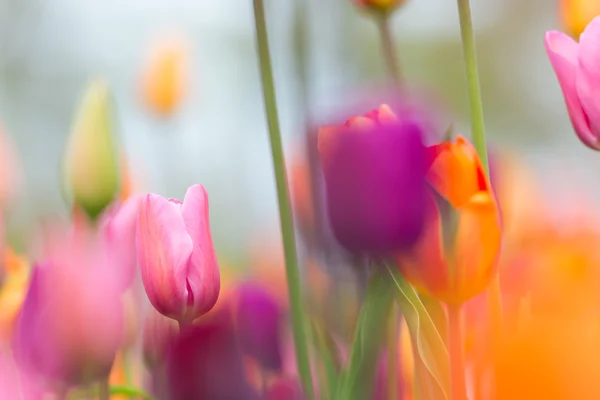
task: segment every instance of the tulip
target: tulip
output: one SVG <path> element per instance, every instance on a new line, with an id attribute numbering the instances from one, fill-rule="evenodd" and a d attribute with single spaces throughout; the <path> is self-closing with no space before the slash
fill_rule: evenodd
<path id="1" fill-rule="evenodd" d="M 209 311 L 215 304 L 219 295 L 220 283 L 219 270 L 210 232 L 208 200 L 205 188 L 201 185 L 195 185 L 188 189 L 183 202 L 173 199 L 168 200 L 156 194 L 147 194 L 142 201 L 138 219 L 136 246 L 143 284 L 152 305 L 162 314 L 183 323 L 188 323 Z"/>
<path id="2" fill-rule="evenodd" d="M 322 127 L 319 132 L 319 150 L 325 181 L 328 213 L 333 232 L 339 243 L 352 253 L 389 253 L 410 248 L 420 236 L 425 216 L 424 200 L 426 192 L 425 182 L 426 158 L 425 148 L 422 141 L 422 127 L 410 119 L 397 118 L 390 108 L 385 105 L 363 117 L 354 117 L 341 126 Z"/>
<path id="3" fill-rule="evenodd" d="M 405 0 L 355 0 L 359 8 L 365 9 L 369 11 L 373 11 L 386 14 L 393 11 L 404 4 Z"/>
<path id="4" fill-rule="evenodd" d="M 188 85 L 187 76 L 188 50 L 182 41 L 173 39 L 160 41 L 154 48 L 142 76 L 142 93 L 145 104 L 149 109 L 160 116 L 171 116 L 181 103 Z"/>
<path id="5" fill-rule="evenodd" d="M 281 332 L 280 327 L 282 314 L 275 298 L 259 285 L 248 283 L 239 288 L 238 302 L 236 316 L 236 320 L 242 348 L 245 352 L 256 359 L 263 369 L 280 371 L 282 363 L 280 349 L 281 341 Z"/>
<path id="6" fill-rule="evenodd" d="M 301 387 L 298 382 L 292 379 L 286 378 L 280 378 L 272 384 L 267 394 L 266 400 L 304 400 L 305 398 Z"/>
<path id="7" fill-rule="evenodd" d="M 242 355 L 239 347 L 229 311 L 223 313 L 201 324 L 191 326 L 179 336 L 177 340 L 170 348 L 167 355 L 166 367 L 167 373 L 167 399 L 172 400 L 206 399 L 223 400 L 258 400 L 258 396 L 246 379 Z"/>
<path id="8" fill-rule="evenodd" d="M 449 304 L 460 304 L 480 293 L 487 287 L 496 269 L 496 264 L 501 242 L 501 231 L 499 211 L 491 186 L 475 150 L 467 140 L 459 136 L 454 143 L 447 142 L 430 147 L 431 162 L 427 175 L 427 179 L 432 189 L 425 202 L 429 210 L 425 232 L 411 252 L 398 256 L 398 264 L 402 272 L 411 283 L 423 292 Z"/>
<path id="9" fill-rule="evenodd" d="M 562 22 L 565 28 L 573 37 L 578 38 L 581 34 L 588 23 L 595 17 L 600 15 L 600 2 L 593 0 L 560 0 L 560 14 Z"/>
<path id="10" fill-rule="evenodd" d="M 34 268 L 31 282 L 19 320 L 14 344 L 17 361 L 24 371 L 35 376 L 37 382 L 66 386 L 84 384 L 107 379 L 117 351 L 122 344 L 124 324 L 123 317 L 122 290 L 112 268 L 106 268 L 106 257 L 101 255 L 102 248 L 92 246 L 80 235 L 65 240 L 48 255 L 43 263 Z"/>
<path id="11" fill-rule="evenodd" d="M 587 26 L 578 43 L 563 33 L 554 31 L 546 32 L 545 41 L 546 50 L 560 84 L 574 130 L 584 144 L 594 150 L 600 150 L 600 107 L 597 101 L 596 93 L 600 85 L 600 72 L 596 55 L 600 41 L 600 17 L 597 17 Z"/>
<path id="12" fill-rule="evenodd" d="M 118 165 L 118 156 L 116 151 L 114 117 L 107 85 L 101 81 L 94 81 L 89 86 L 82 100 L 66 149 L 64 160 L 64 180 L 65 188 L 73 200 L 75 204 L 85 211 L 91 219 L 95 219 L 112 201 L 118 195 L 119 187 L 120 171 Z"/>
<path id="13" fill-rule="evenodd" d="M 0 287 L 0 347 L 2 347 L 3 342 L 7 341 L 12 337 L 18 316 L 27 293 L 29 281 L 30 270 L 28 261 L 14 253 L 12 250 L 7 248 L 5 252 L 4 259 L 7 271 L 5 279 Z"/>
<path id="14" fill-rule="evenodd" d="M 109 258 L 109 265 L 121 271 L 116 275 L 123 278 L 122 287 L 125 288 L 129 287 L 133 281 L 135 276 L 137 263 L 136 244 L 136 237 L 137 223 L 139 211 L 144 196 L 139 195 L 131 197 L 122 203 L 114 205 L 105 212 L 102 216 L 99 223 L 100 228 L 99 230 L 107 250 L 106 254 Z"/>

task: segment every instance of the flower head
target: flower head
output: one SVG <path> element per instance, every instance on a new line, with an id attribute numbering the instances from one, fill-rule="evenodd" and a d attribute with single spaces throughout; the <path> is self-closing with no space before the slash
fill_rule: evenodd
<path id="1" fill-rule="evenodd" d="M 555 31 L 546 32 L 545 41 L 546 50 L 560 84 L 573 127 L 576 133 L 585 145 L 595 150 L 600 150 L 600 105 L 597 100 L 597 93 L 600 88 L 600 71 L 598 64 L 600 57 L 600 17 L 596 17 L 586 28 L 580 38 L 579 43 L 563 33 Z"/>
<path id="2" fill-rule="evenodd" d="M 219 295 L 220 283 L 219 269 L 212 241 L 209 224 L 208 196 L 202 184 L 189 187 L 183 202 L 173 199 L 168 200 L 156 194 L 148 194 L 142 200 L 138 217 L 136 245 L 143 283 L 147 294 L 153 306 L 164 315 L 182 322 L 190 322 L 209 311 L 215 304 Z"/>
<path id="3" fill-rule="evenodd" d="M 422 127 L 411 120 L 403 120 L 401 115 L 397 118 L 390 108 L 385 105 L 366 115 L 349 119 L 344 125 L 322 127 L 319 132 L 319 150 L 326 187 L 328 215 L 334 234 L 339 242 L 349 251 L 357 253 L 388 253 L 408 248 L 419 238 L 425 216 L 424 200 L 425 188 L 426 153 L 422 140 Z"/>
<path id="4" fill-rule="evenodd" d="M 429 148 L 430 164 L 427 179 L 432 189 L 424 202 L 429 210 L 425 232 L 411 253 L 398 256 L 399 267 L 408 280 L 420 289 L 447 303 L 461 303 L 480 293 L 487 287 L 494 272 L 501 242 L 501 230 L 499 209 L 491 186 L 475 150 L 467 140 L 459 136 L 455 142 L 446 142 Z"/>

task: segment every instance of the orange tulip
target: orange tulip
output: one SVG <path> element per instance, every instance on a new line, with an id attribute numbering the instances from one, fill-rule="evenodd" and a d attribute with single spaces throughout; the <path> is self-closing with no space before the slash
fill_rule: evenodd
<path id="1" fill-rule="evenodd" d="M 403 4 L 406 0 L 355 0 L 359 7 L 378 12 L 387 13 L 392 11 Z"/>
<path id="2" fill-rule="evenodd" d="M 596 16 L 600 15 L 600 3 L 596 0 L 561 0 L 560 5 L 560 16 L 566 31 L 576 38 L 580 38 L 579 37 L 585 28 Z"/>
<path id="3" fill-rule="evenodd" d="M 156 46 L 149 60 L 142 78 L 142 94 L 144 102 L 149 109 L 159 115 L 164 117 L 172 115 L 179 106 L 185 94 L 185 90 L 188 85 L 187 78 L 187 48 L 180 40 L 165 40 Z"/>
<path id="4" fill-rule="evenodd" d="M 6 270 L 6 276 L 4 282 L 0 287 L 0 343 L 6 341 L 10 340 L 19 313 L 27 293 L 29 282 L 29 265 L 27 260 L 17 255 L 11 250 L 7 248 L 4 255 L 4 263 Z"/>
<path id="5" fill-rule="evenodd" d="M 431 156 L 427 179 L 431 187 L 427 200 L 429 212 L 425 231 L 414 249 L 409 253 L 398 256 L 398 264 L 402 272 L 411 283 L 421 291 L 449 304 L 460 304 L 485 290 L 495 272 L 497 259 L 501 242 L 501 231 L 499 209 L 489 181 L 474 148 L 467 140 L 459 136 L 455 143 L 445 142 L 428 149 Z"/>

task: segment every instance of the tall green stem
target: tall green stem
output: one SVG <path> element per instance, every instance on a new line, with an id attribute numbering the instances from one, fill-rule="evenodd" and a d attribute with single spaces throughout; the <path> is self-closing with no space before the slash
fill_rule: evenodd
<path id="1" fill-rule="evenodd" d="M 467 79 L 471 114 L 472 136 L 474 146 L 478 153 L 487 175 L 489 176 L 489 169 L 482 102 L 477 60 L 470 5 L 470 0 L 457 0 L 460 22 L 464 56 L 466 67 Z M 492 324 L 492 331 L 493 341 L 495 344 L 503 329 L 502 320 L 502 303 L 499 277 L 496 273 L 491 283 L 487 294 L 488 302 Z"/>
<path id="2" fill-rule="evenodd" d="M 309 358 L 305 332 L 306 325 L 304 317 L 297 257 L 293 219 L 287 182 L 284 157 L 278 117 L 273 76 L 270 56 L 263 0 L 253 0 L 254 8 L 258 55 L 267 122 L 268 126 L 279 207 L 279 212 L 284 252 L 293 334 L 298 372 L 303 383 L 305 393 L 309 399 L 313 399 L 313 390 Z"/>
<path id="3" fill-rule="evenodd" d="M 382 46 L 383 55 L 389 75 L 397 89 L 402 85 L 402 75 L 400 69 L 400 65 L 396 47 L 391 30 L 390 21 L 391 18 L 389 13 L 384 13 L 378 16 L 377 20 Z"/>
<path id="4" fill-rule="evenodd" d="M 470 4 L 470 0 L 457 0 L 459 13 L 464 58 L 466 66 L 467 81 L 471 114 L 472 134 L 473 143 L 475 147 L 487 173 L 489 174 L 489 170 L 486 143 L 484 120 L 478 67 L 472 21 Z"/>

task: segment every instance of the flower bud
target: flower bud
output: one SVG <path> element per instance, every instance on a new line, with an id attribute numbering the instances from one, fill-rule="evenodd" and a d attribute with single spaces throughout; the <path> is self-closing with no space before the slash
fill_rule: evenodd
<path id="1" fill-rule="evenodd" d="M 460 135 L 454 143 L 445 142 L 429 148 L 430 156 L 430 165 L 427 175 L 427 179 L 432 189 L 424 202 L 429 210 L 424 234 L 411 252 L 398 256 L 398 264 L 402 272 L 409 281 L 419 289 L 446 303 L 460 304 L 485 290 L 496 270 L 496 264 L 501 242 L 501 230 L 499 209 L 491 186 L 475 150 L 469 142 Z"/>
<path id="2" fill-rule="evenodd" d="M 281 339 L 281 333 L 280 326 L 282 314 L 275 298 L 259 285 L 248 283 L 239 288 L 236 319 L 242 350 L 256 359 L 262 368 L 269 370 L 280 370 L 282 363 L 280 351 Z"/>
<path id="3" fill-rule="evenodd" d="M 565 30 L 572 36 L 577 39 L 591 20 L 600 15 L 600 2 L 593 0 L 560 0 L 560 17 Z"/>
<path id="4" fill-rule="evenodd" d="M 367 10 L 386 14 L 392 12 L 396 9 L 404 4 L 406 0 L 355 0 L 358 6 Z"/>
<path id="5" fill-rule="evenodd" d="M 426 168 L 425 148 L 422 139 L 422 126 L 410 119 L 397 118 L 390 108 L 385 105 L 363 117 L 354 117 L 341 126 L 322 127 L 319 132 L 319 151 L 325 180 L 328 216 L 335 236 L 341 245 L 351 252 L 376 254 L 389 253 L 410 248 L 420 236 L 425 216 L 424 200 L 426 191 L 424 176 Z"/>
<path id="6" fill-rule="evenodd" d="M 144 103 L 151 111 L 160 116 L 170 116 L 175 112 L 182 102 L 188 84 L 187 80 L 188 49 L 181 40 L 172 39 L 163 40 L 154 47 L 152 53 L 147 62 L 142 78 L 142 92 Z"/>
<path id="7" fill-rule="evenodd" d="M 567 109 L 574 131 L 585 145 L 594 150 L 600 151 L 600 106 L 596 100 L 596 94 L 600 87 L 600 76 L 597 72 L 597 50 L 600 37 L 600 17 L 596 17 L 587 26 L 578 43 L 568 36 L 560 32 L 554 31 L 547 32 L 545 36 L 546 51 L 561 87 Z"/>
<path id="8" fill-rule="evenodd" d="M 148 194 L 143 198 L 140 208 L 137 227 L 136 246 L 143 284 L 150 301 L 157 310 L 164 315 L 182 322 L 190 322 L 209 311 L 215 304 L 219 295 L 220 283 L 219 269 L 210 233 L 208 199 L 205 188 L 201 185 L 194 185 L 188 189 L 183 202 L 173 199 L 168 200 L 156 194 Z"/>
<path id="9" fill-rule="evenodd" d="M 64 158 L 64 181 L 65 189 L 75 204 L 86 212 L 91 219 L 95 219 L 112 201 L 118 195 L 119 189 L 120 170 L 118 164 L 118 155 L 116 151 L 114 118 L 110 98 L 108 86 L 102 81 L 93 81 L 86 91 L 81 103 L 68 141 Z"/>

